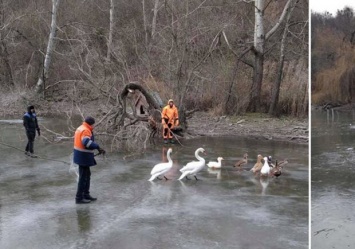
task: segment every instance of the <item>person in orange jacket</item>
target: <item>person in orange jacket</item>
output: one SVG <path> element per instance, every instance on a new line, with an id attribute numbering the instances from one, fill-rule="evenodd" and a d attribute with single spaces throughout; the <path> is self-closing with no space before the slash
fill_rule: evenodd
<path id="1" fill-rule="evenodd" d="M 87 116 L 81 126 L 79 126 L 75 132 L 74 139 L 74 151 L 73 162 L 79 165 L 79 178 L 76 196 L 75 200 L 77 204 L 86 204 L 91 202 L 97 200 L 97 198 L 90 196 L 90 182 L 91 174 L 90 167 L 97 165 L 94 156 L 94 150 L 98 150 L 100 154 L 105 154 L 105 150 L 102 149 L 95 141 L 93 132 L 95 120 L 92 116 Z"/>
<path id="2" fill-rule="evenodd" d="M 163 134 L 163 136 L 165 145 L 168 141 L 169 139 L 170 143 L 174 143 L 173 137 L 172 130 L 174 127 L 179 125 L 178 114 L 178 110 L 176 106 L 175 107 L 174 102 L 171 98 L 170 100 L 169 98 L 168 105 L 163 108 L 162 113 Z"/>

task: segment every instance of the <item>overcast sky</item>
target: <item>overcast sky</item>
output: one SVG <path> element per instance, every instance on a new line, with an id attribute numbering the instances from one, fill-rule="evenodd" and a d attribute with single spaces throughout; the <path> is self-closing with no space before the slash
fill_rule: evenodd
<path id="1" fill-rule="evenodd" d="M 355 9 L 355 1 L 353 0 L 310 0 L 310 6 L 311 10 L 317 12 L 322 12 L 327 11 L 335 15 L 335 14 L 338 9 L 342 9 L 346 6 L 349 6 Z"/>

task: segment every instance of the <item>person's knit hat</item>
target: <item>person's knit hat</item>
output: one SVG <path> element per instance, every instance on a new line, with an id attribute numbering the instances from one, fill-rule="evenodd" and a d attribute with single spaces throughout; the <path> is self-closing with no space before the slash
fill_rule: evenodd
<path id="1" fill-rule="evenodd" d="M 27 111 L 30 112 L 31 112 L 32 109 L 35 109 L 33 105 L 31 105 L 27 107 Z"/>
<path id="2" fill-rule="evenodd" d="M 87 116 L 84 121 L 88 124 L 91 125 L 93 125 L 95 123 L 95 119 L 93 117 L 89 116 Z"/>
<path id="3" fill-rule="evenodd" d="M 168 102 L 169 105 L 171 103 L 169 102 L 174 102 L 173 99 L 169 99 Z"/>

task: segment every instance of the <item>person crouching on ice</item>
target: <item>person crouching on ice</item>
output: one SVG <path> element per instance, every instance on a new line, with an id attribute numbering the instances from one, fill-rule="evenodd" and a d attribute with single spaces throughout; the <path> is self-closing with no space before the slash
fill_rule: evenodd
<path id="1" fill-rule="evenodd" d="M 174 143 L 173 137 L 172 130 L 174 127 L 179 125 L 178 114 L 178 110 L 176 106 L 175 107 L 174 102 L 171 98 L 170 100 L 169 98 L 168 105 L 163 108 L 162 113 L 163 134 L 163 136 L 165 145 L 166 144 L 167 144 L 169 139 L 170 143 Z"/>

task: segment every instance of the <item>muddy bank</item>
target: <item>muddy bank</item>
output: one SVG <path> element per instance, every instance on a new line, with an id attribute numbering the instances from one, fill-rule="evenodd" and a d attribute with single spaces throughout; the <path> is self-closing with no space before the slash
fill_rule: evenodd
<path id="1" fill-rule="evenodd" d="M 255 113 L 248 114 L 241 116 L 221 116 L 217 117 L 207 112 L 197 112 L 188 121 L 188 125 L 187 134 L 193 136 L 246 136 L 257 139 L 264 140 L 288 141 L 303 144 L 307 144 L 309 139 L 309 128 L 308 119 L 296 119 L 287 117 L 279 118 L 271 117 L 265 114 Z"/>

